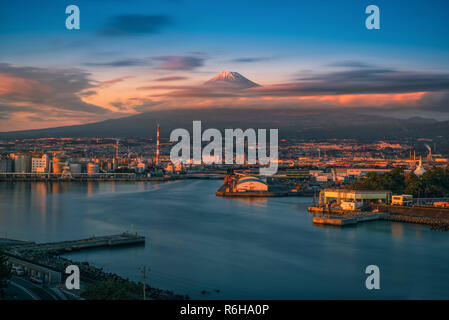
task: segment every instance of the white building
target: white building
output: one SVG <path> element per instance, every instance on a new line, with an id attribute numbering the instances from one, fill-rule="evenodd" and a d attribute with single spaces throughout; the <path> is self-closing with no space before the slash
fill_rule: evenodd
<path id="1" fill-rule="evenodd" d="M 31 160 L 31 172 L 34 173 L 47 173 L 49 168 L 49 164 L 50 160 L 48 155 L 44 154 L 41 158 L 33 157 Z"/>
<path id="2" fill-rule="evenodd" d="M 423 166 L 422 164 L 422 160 L 420 158 L 418 166 L 415 171 L 414 170 L 415 175 L 419 176 L 423 175 L 426 171 Z"/>

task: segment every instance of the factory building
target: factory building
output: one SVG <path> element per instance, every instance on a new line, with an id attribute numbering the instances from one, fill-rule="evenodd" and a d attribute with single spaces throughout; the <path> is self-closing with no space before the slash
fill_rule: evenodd
<path id="1" fill-rule="evenodd" d="M 59 157 L 54 157 L 52 162 L 53 168 L 53 173 L 60 174 L 63 172 L 64 167 L 68 165 L 67 159 Z"/>
<path id="2" fill-rule="evenodd" d="M 11 159 L 0 159 L 0 172 L 3 173 L 8 173 L 13 172 L 13 160 Z"/>
<path id="3" fill-rule="evenodd" d="M 48 155 L 45 154 L 41 157 L 33 157 L 31 160 L 31 172 L 34 173 L 47 173 L 49 168 L 50 159 Z"/>
<path id="4" fill-rule="evenodd" d="M 31 171 L 31 156 L 27 155 L 15 155 L 14 162 L 14 169 L 16 173 L 30 173 Z"/>
<path id="5" fill-rule="evenodd" d="M 89 162 L 87 166 L 88 175 L 91 176 L 95 175 L 99 173 L 99 163 Z"/>
<path id="6" fill-rule="evenodd" d="M 320 192 L 319 199 L 319 204 L 322 206 L 327 206 L 333 203 L 340 206 L 344 203 L 350 202 L 358 205 L 359 204 L 382 203 L 390 203 L 391 201 L 392 193 L 389 191 L 375 191 L 359 190 L 337 189 L 325 189 Z"/>
<path id="7" fill-rule="evenodd" d="M 71 173 L 74 174 L 78 175 L 82 173 L 82 165 L 79 163 L 70 163 L 69 165 Z"/>

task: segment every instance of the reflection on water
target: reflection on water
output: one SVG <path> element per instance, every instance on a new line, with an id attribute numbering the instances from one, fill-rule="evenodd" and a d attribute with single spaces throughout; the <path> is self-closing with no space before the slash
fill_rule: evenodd
<path id="1" fill-rule="evenodd" d="M 392 235 L 396 237 L 402 237 L 403 235 L 403 224 L 401 223 L 392 223 Z"/>
<path id="2" fill-rule="evenodd" d="M 0 183 L 0 234 L 16 238 L 37 241 L 55 241 L 118 233 L 128 230 L 147 236 L 146 246 L 78 252 L 68 255 L 79 261 L 86 261 L 135 280 L 141 280 L 140 270 L 144 265 L 150 268 L 151 285 L 169 289 L 198 298 L 216 299 L 223 298 L 284 298 L 288 299 L 309 298 L 449 298 L 449 233 L 433 232 L 424 226 L 378 221 L 345 228 L 316 227 L 312 223 L 312 216 L 306 212 L 312 198 L 222 198 L 214 195 L 221 182 L 208 180 L 192 180 L 161 183 L 136 182 L 42 183 Z M 381 272 L 381 290 L 374 292 L 365 289 L 365 267 L 371 264 L 379 265 Z"/>
<path id="3" fill-rule="evenodd" d="M 260 206 L 266 206 L 268 200 L 266 199 L 268 198 L 254 197 L 240 197 L 238 198 L 227 198 L 231 201 L 239 201 L 247 205 Z"/>

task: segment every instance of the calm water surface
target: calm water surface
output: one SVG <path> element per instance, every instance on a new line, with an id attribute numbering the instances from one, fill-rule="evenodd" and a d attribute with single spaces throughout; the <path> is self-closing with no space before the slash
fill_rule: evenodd
<path id="1" fill-rule="evenodd" d="M 142 280 L 140 269 L 144 266 L 150 267 L 149 281 L 152 286 L 170 289 L 194 298 L 217 299 L 268 299 L 375 298 L 434 299 L 449 298 L 449 233 L 431 231 L 425 226 L 378 221 L 345 228 L 320 227 L 312 225 L 312 216 L 307 213 L 307 207 L 311 202 L 311 198 L 276 198 L 249 200 L 217 198 L 214 193 L 222 181 L 192 180 L 162 183 L 141 182 L 43 183 L 0 183 L 0 236 L 37 241 L 55 241 L 118 233 L 125 231 L 139 232 L 147 237 L 146 246 L 96 250 L 73 253 L 67 256 L 78 261 L 85 261 L 134 280 Z M 365 267 L 372 263 L 381 268 L 381 290 L 375 292 L 365 289 Z"/>

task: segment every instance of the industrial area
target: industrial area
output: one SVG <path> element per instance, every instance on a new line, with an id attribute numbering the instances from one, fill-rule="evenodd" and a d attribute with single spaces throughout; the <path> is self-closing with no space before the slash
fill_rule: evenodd
<path id="1" fill-rule="evenodd" d="M 361 190 L 339 189 L 322 189 L 319 194 L 319 198 L 318 202 L 308 208 L 309 212 L 314 214 L 313 222 L 317 224 L 343 226 L 356 224 L 360 222 L 379 220 L 386 220 L 400 222 L 414 223 L 428 225 L 433 230 L 449 231 L 449 198 L 426 198 L 414 199 L 412 195 L 393 195 L 391 191 L 377 191 Z"/>

